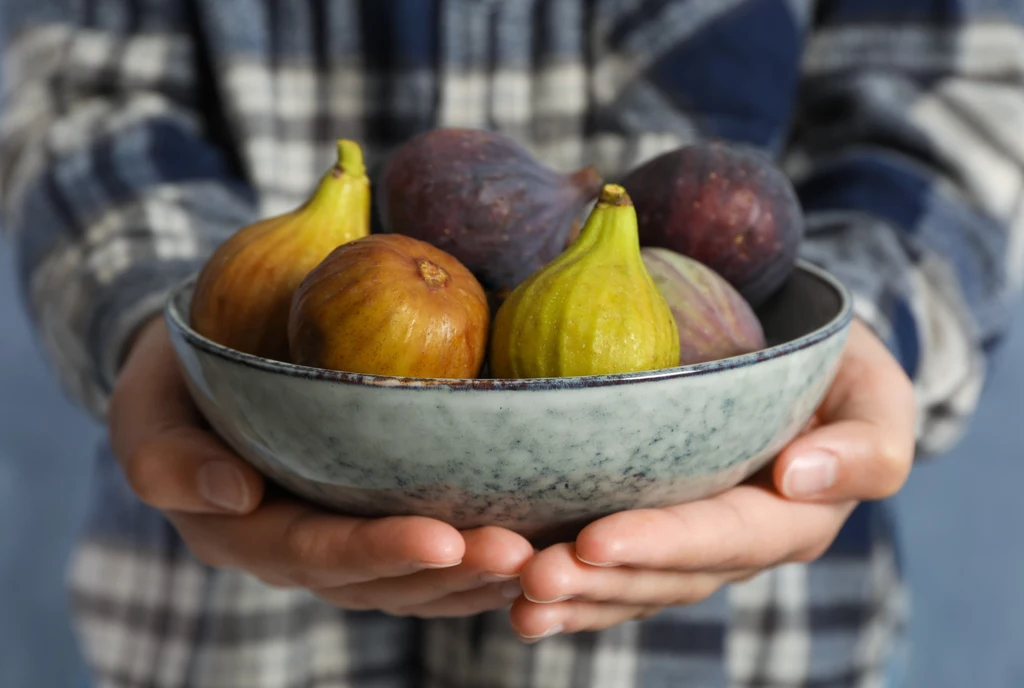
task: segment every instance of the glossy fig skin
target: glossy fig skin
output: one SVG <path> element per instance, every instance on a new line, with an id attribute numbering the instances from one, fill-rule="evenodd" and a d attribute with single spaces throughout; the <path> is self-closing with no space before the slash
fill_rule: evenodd
<path id="1" fill-rule="evenodd" d="M 474 276 L 452 256 L 427 243 L 403 235 L 374 234 L 339 247 L 305 278 L 294 294 L 288 326 L 291 360 L 300 365 L 355 373 L 424 378 L 466 379 L 478 376 L 486 355 L 490 315 L 485 292 Z"/>
<path id="2" fill-rule="evenodd" d="M 670 308 L 647 271 L 641 257 L 634 209 L 622 186 L 608 184 L 576 241 L 547 265 L 518 286 L 498 310 L 492 331 L 489 362 L 493 377 L 507 379 L 582 376 L 627 373 L 675 367 L 679 357 L 678 333 Z"/>
<path id="3" fill-rule="evenodd" d="M 679 365 L 687 365 L 718 360 L 761 350 L 767 346 L 762 324 L 748 302 L 723 278 L 708 267 L 691 258 L 663 248 L 643 247 L 640 251 L 649 273 L 672 311 L 679 333 L 680 350 Z"/>
<path id="4" fill-rule="evenodd" d="M 767 156 L 747 146 L 717 142 L 687 145 L 660 155 L 631 171 L 622 182 L 636 204 L 642 245 L 667 248 L 695 259 L 713 269 L 737 289 L 752 306 L 757 307 L 781 286 L 794 269 L 799 245 L 805 235 L 802 209 L 790 180 Z"/>
<path id="5" fill-rule="evenodd" d="M 307 274 L 337 246 L 370 234 L 370 182 L 366 175 L 361 149 L 355 141 L 338 140 L 338 163 L 323 175 L 316 190 L 306 202 L 292 211 L 258 221 L 240 229 L 219 246 L 204 264 L 197 278 L 190 307 L 191 326 L 200 334 L 224 346 L 253 355 L 288 362 L 287 324 L 293 292 Z"/>
<path id="6" fill-rule="evenodd" d="M 563 250 L 586 220 L 586 214 L 601 189 L 602 179 L 592 167 L 570 174 L 560 174 L 539 163 L 525 148 L 506 135 L 476 129 L 440 128 L 417 135 L 399 146 L 388 158 L 382 170 L 376 192 L 380 219 L 385 232 L 405 234 L 428 242 L 453 255 L 477 277 L 487 292 L 495 294 L 499 300 Z"/>

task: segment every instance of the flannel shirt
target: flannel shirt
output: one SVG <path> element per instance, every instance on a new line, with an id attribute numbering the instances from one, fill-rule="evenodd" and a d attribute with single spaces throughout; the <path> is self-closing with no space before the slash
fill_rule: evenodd
<path id="1" fill-rule="evenodd" d="M 921 421 L 918 436 L 922 456 L 943 450 L 958 438 L 973 411 L 1024 270 L 1024 6 L 1010 0 L 288 0 L 6 0 L 5 95 L 0 144 L 3 223 L 16 246 L 25 302 L 50 363 L 68 393 L 101 419 L 125 341 L 138 325 L 160 310 L 169 286 L 197 269 L 218 243 L 243 224 L 298 205 L 332 161 L 334 138 L 359 139 L 372 172 L 389 150 L 412 134 L 433 126 L 483 127 L 511 134 L 550 166 L 565 171 L 592 163 L 609 178 L 681 142 L 716 137 L 752 144 L 773 156 L 795 181 L 809 224 L 802 255 L 838 275 L 855 293 L 856 311 L 886 342 L 915 382 Z M 521 644 L 501 611 L 461 620 L 420 621 L 329 608 L 301 591 L 272 589 L 241 572 L 209 569 L 196 560 L 161 515 L 137 502 L 106 449 L 98 458 L 96 507 L 70 572 L 77 625 L 97 686 L 179 688 L 469 687 L 881 686 L 908 607 L 886 504 L 862 504 L 826 554 L 813 563 L 781 566 L 723 590 L 704 602 L 605 630 Z"/>

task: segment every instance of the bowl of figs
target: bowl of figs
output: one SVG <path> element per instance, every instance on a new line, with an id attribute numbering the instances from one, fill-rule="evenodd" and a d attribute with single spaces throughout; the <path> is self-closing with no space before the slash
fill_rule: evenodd
<path id="1" fill-rule="evenodd" d="M 806 427 L 835 376 L 852 317 L 850 294 L 834 276 L 797 256 L 804 233 L 802 212 L 790 180 L 761 152 L 719 141 L 691 143 L 650 158 L 617 180 L 604 179 L 594 167 L 562 172 L 549 168 L 508 135 L 483 130 L 450 128 L 424 131 L 393 150 L 370 181 L 358 142 L 340 139 L 336 161 L 298 208 L 240 228 L 217 248 L 198 272 L 173 289 L 164 312 L 193 400 L 216 433 L 281 490 L 337 513 L 361 516 L 423 515 L 463 528 L 491 525 L 512 529 L 539 543 L 570 537 L 588 522 L 621 510 L 665 506 L 706 498 L 739 484 L 761 470 Z M 380 228 L 370 226 L 375 206 Z"/>

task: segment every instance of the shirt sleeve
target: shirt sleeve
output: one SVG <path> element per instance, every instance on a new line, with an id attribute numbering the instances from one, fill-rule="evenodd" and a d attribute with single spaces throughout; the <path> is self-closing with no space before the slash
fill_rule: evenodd
<path id="1" fill-rule="evenodd" d="M 807 230 L 803 256 L 835 273 L 855 293 L 855 312 L 887 343 L 915 383 L 919 408 L 919 446 L 922 456 L 946 450 L 962 435 L 975 409 L 993 352 L 1008 330 L 1012 306 L 1024 273 L 1024 26 L 1023 3 L 1003 3 L 983 16 L 972 16 L 966 3 L 822 0 L 807 39 L 801 90 L 787 162 L 806 212 Z"/>
<path id="2" fill-rule="evenodd" d="M 167 0 L 161 2 L 4 0 L 4 108 L 0 131 L 0 221 L 13 244 L 24 302 L 46 355 L 66 393 L 91 413 L 102 418 L 126 342 L 138 326 L 161 311 L 169 288 L 199 268 L 204 258 L 230 233 L 253 219 L 254 200 L 225 147 L 216 145 L 218 122 L 204 108 L 213 95 L 201 65 L 189 3 Z"/>

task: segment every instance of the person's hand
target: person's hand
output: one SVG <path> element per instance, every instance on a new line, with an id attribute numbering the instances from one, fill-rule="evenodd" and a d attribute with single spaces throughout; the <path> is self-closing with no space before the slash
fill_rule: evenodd
<path id="1" fill-rule="evenodd" d="M 113 449 L 135 494 L 144 502 L 164 512 L 196 556 L 211 566 L 244 569 L 272 586 L 308 588 L 325 601 L 349 610 L 379 610 L 392 614 L 424 617 L 463 616 L 508 606 L 519 593 L 516 573 L 535 550 L 523 537 L 499 528 L 482 528 L 462 533 L 441 521 L 418 517 L 362 519 L 329 514 L 297 500 L 265 498 L 263 478 L 206 428 L 188 392 L 162 318 L 148 323 L 136 338 L 114 389 L 109 409 L 109 430 Z"/>
<path id="2" fill-rule="evenodd" d="M 699 602 L 730 582 L 745 580 L 761 571 L 789 562 L 809 562 L 824 554 L 859 501 L 887 498 L 902 488 L 912 466 L 915 443 L 915 409 L 912 384 L 884 346 L 861 322 L 854 322 L 836 380 L 807 431 L 788 446 L 770 467 L 750 481 L 717 496 L 670 508 L 626 511 L 595 521 L 580 532 L 574 544 L 557 544 L 533 556 L 520 574 L 524 595 L 512 606 L 511 620 L 519 635 L 530 641 L 558 633 L 602 629 L 631 619 L 648 617 L 665 607 Z"/>

